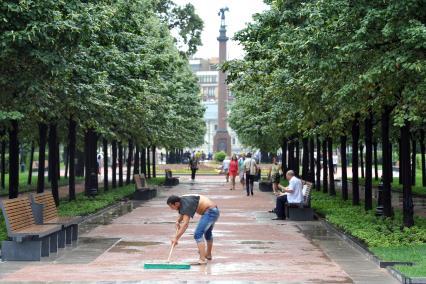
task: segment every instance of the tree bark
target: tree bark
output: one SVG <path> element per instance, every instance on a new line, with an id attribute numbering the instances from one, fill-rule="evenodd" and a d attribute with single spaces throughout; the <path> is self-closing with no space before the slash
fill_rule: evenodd
<path id="1" fill-rule="evenodd" d="M 398 139 L 398 146 L 399 162 L 399 184 L 402 185 L 403 183 L 403 174 L 404 174 L 401 167 L 402 150 L 401 145 L 401 139 Z"/>
<path id="2" fill-rule="evenodd" d="M 141 172 L 144 174 L 145 178 L 147 174 L 146 167 L 146 148 L 142 148 L 141 155 Z"/>
<path id="3" fill-rule="evenodd" d="M 366 164 L 365 171 L 366 169 L 365 178 L 365 210 L 372 210 L 372 161 L 373 151 L 372 147 L 373 141 L 373 134 L 372 115 L 371 112 L 365 120 L 365 138 L 366 152 L 365 154 Z"/>
<path id="4" fill-rule="evenodd" d="M 347 160 L 346 153 L 347 141 L 347 137 L 345 136 L 341 136 L 340 140 L 341 146 L 341 150 L 340 148 L 341 153 L 342 175 L 342 199 L 344 200 L 348 200 L 348 189 L 347 170 Z"/>
<path id="5" fill-rule="evenodd" d="M 309 169 L 310 167 L 309 174 L 309 179 L 312 184 L 313 188 L 315 188 L 315 164 L 314 153 L 315 151 L 314 138 L 310 138 L 309 141 L 309 165 L 310 163 Z"/>
<path id="6" fill-rule="evenodd" d="M 391 139 L 389 142 L 389 165 L 388 163 L 390 178 L 391 184 L 392 184 L 394 180 L 393 173 L 393 159 L 392 155 L 393 151 L 393 145 Z"/>
<path id="7" fill-rule="evenodd" d="M 413 204 L 411 188 L 411 178 L 410 153 L 410 124 L 407 120 L 404 125 L 401 129 L 401 148 L 402 160 L 401 165 L 404 173 L 403 178 L 403 223 L 405 227 L 410 227 L 414 225 L 414 221 L 413 216 L 414 215 L 413 208 Z"/>
<path id="8" fill-rule="evenodd" d="M 59 204 L 58 180 L 57 165 L 57 161 L 59 157 L 57 157 L 57 127 L 56 123 L 51 123 L 49 126 L 49 135 L 48 139 L 49 153 L 49 167 L 51 186 L 52 194 L 55 201 L 56 206 L 60 205 Z"/>
<path id="9" fill-rule="evenodd" d="M 154 146 L 152 146 L 152 177 L 155 178 L 156 178 L 156 167 L 155 169 L 156 165 L 156 147 Z"/>
<path id="10" fill-rule="evenodd" d="M 40 193 L 44 192 L 45 170 L 45 156 L 46 148 L 47 136 L 47 132 L 48 128 L 46 124 L 40 122 L 39 127 L 39 148 L 38 169 L 37 189 L 37 193 Z"/>
<path id="11" fill-rule="evenodd" d="M 69 162 L 69 144 L 68 146 L 64 147 L 65 159 L 64 164 L 65 162 L 65 166 L 64 177 L 67 178 L 68 178 Z"/>
<path id="12" fill-rule="evenodd" d="M 117 142 L 118 141 L 114 140 L 112 142 L 112 188 L 116 188 L 117 186 Z"/>
<path id="13" fill-rule="evenodd" d="M 302 163 L 302 179 L 304 180 L 308 180 L 309 178 L 309 150 L 308 146 L 309 141 L 308 138 L 303 138 L 302 141 L 303 152 Z"/>
<path id="14" fill-rule="evenodd" d="M 413 132 L 411 141 L 412 143 L 412 152 L 411 159 L 411 182 L 412 186 L 415 186 L 416 184 L 416 154 L 417 150 L 416 143 L 415 135 Z"/>
<path id="15" fill-rule="evenodd" d="M 19 133 L 18 123 L 15 119 L 11 123 L 11 129 L 9 129 L 9 199 L 16 198 L 18 197 L 19 191 L 18 193 L 19 187 L 19 148 L 18 131 Z"/>
<path id="16" fill-rule="evenodd" d="M 296 171 L 295 166 L 294 149 L 294 142 L 292 141 L 290 141 L 288 145 L 288 169 L 291 170 Z"/>
<path id="17" fill-rule="evenodd" d="M 75 172 L 76 176 L 80 177 L 84 177 L 85 175 L 85 171 L 84 173 L 85 167 L 85 156 L 84 151 L 83 151 L 76 149 L 77 164 L 76 165 Z"/>
<path id="18" fill-rule="evenodd" d="M 56 168 L 55 172 L 57 176 L 58 181 L 59 181 L 61 177 L 60 172 L 60 144 L 58 136 L 57 138 L 57 142 L 55 150 L 56 150 L 56 162 L 55 164 Z"/>
<path id="19" fill-rule="evenodd" d="M 321 142 L 319 137 L 317 134 L 316 141 L 317 150 L 316 165 L 316 187 L 317 191 L 320 191 L 321 189 Z"/>
<path id="20" fill-rule="evenodd" d="M 286 173 L 288 168 L 287 159 L 287 139 L 285 138 L 283 138 L 282 144 L 281 149 L 282 147 L 282 161 L 281 168 L 282 166 L 282 171 L 284 174 Z"/>
<path id="21" fill-rule="evenodd" d="M 426 187 L 426 168 L 425 149 L 425 141 L 424 143 L 425 137 L 425 133 L 424 129 L 421 129 L 420 134 L 420 142 L 421 156 L 421 160 L 422 178 L 422 186 L 425 187 Z"/>
<path id="22" fill-rule="evenodd" d="M 108 167 L 108 142 L 106 138 L 103 138 L 103 152 L 104 160 L 103 158 L 104 165 L 103 163 L 104 185 L 104 191 L 108 191 L 109 190 L 109 186 Z"/>
<path id="23" fill-rule="evenodd" d="M 75 168 L 76 146 L 76 131 L 77 125 L 76 121 L 72 118 L 70 118 L 68 122 L 68 133 L 69 145 L 68 147 L 69 157 L 69 200 L 71 201 L 76 199 L 75 188 L 75 179 L 76 173 Z"/>
<path id="24" fill-rule="evenodd" d="M 358 172 L 359 168 L 358 162 L 359 136 L 359 131 L 360 133 L 359 126 L 358 116 L 357 114 L 353 123 L 352 128 L 352 201 L 353 205 L 358 205 L 360 204 L 359 195 L 359 179 Z"/>
<path id="25" fill-rule="evenodd" d="M 151 178 L 151 166 L 150 151 L 150 147 L 149 145 L 146 149 L 147 163 L 147 177 L 148 179 Z"/>
<path id="26" fill-rule="evenodd" d="M 32 140 L 31 146 L 30 161 L 29 165 L 28 178 L 27 184 L 30 185 L 32 184 L 32 174 L 33 170 L 32 172 L 33 167 L 32 167 L 34 159 L 34 154 L 35 146 L 33 141 Z"/>
<path id="27" fill-rule="evenodd" d="M 126 181 L 126 185 L 130 184 L 131 180 L 130 178 L 131 176 L 131 169 L 133 154 L 133 141 L 130 139 L 129 138 L 128 144 L 128 148 L 127 165 L 127 170 Z"/>
<path id="28" fill-rule="evenodd" d="M 386 106 L 382 114 L 381 125 L 382 138 L 383 160 L 383 175 L 382 173 L 383 179 L 383 197 L 384 217 L 392 217 L 393 213 L 391 201 L 391 174 L 388 169 L 392 168 L 388 165 L 391 164 L 390 157 L 391 153 L 390 152 L 389 137 L 390 111 Z"/>
<path id="29" fill-rule="evenodd" d="M 378 144 L 376 139 L 374 139 L 373 146 L 374 162 L 374 176 L 375 180 L 377 180 L 379 179 L 378 168 L 378 163 L 377 150 Z"/>
<path id="30" fill-rule="evenodd" d="M 328 165 L 327 146 L 327 139 L 324 139 L 323 144 L 323 156 L 322 154 L 323 162 L 323 191 L 324 193 L 328 193 Z"/>
<path id="31" fill-rule="evenodd" d="M 86 183 L 85 191 L 86 195 L 90 195 L 90 190 L 98 190 L 98 176 L 97 153 L 97 141 L 98 137 L 94 129 L 89 128 L 86 132 L 87 151 L 86 154 Z"/>
<path id="32" fill-rule="evenodd" d="M 364 150 L 363 152 L 364 148 L 364 146 L 361 142 L 359 149 L 360 153 L 359 152 L 360 156 L 359 155 L 360 159 L 361 175 L 361 177 L 363 180 L 365 177 L 364 159 Z"/>
<path id="33" fill-rule="evenodd" d="M 331 137 L 329 137 L 327 138 L 328 150 L 328 158 L 329 186 L 329 194 L 333 196 L 336 195 L 334 178 L 334 174 L 333 155 L 333 142 Z"/>
<path id="34" fill-rule="evenodd" d="M 123 186 L 123 147 L 121 142 L 118 142 L 118 159 L 119 175 L 119 179 L 118 186 L 121 187 Z"/>

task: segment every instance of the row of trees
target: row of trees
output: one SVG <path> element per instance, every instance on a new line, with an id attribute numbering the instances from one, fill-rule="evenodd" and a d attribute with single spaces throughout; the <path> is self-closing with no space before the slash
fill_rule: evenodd
<path id="1" fill-rule="evenodd" d="M 202 119 L 204 110 L 198 98 L 199 89 L 195 77 L 190 70 L 187 57 L 195 52 L 200 42 L 200 35 L 203 25 L 201 20 L 194 12 L 194 7 L 189 4 L 183 7 L 176 6 L 171 0 L 109 0 L 86 1 L 82 0 L 6 1 L 0 2 L 0 134 L 4 160 L 7 141 L 9 152 L 9 198 L 17 197 L 19 181 L 19 149 L 22 144 L 39 146 L 38 193 L 44 190 L 44 163 L 47 143 L 52 191 L 58 203 L 57 181 L 59 158 L 59 143 L 65 144 L 69 157 L 69 179 L 70 199 L 75 199 L 75 159 L 79 152 L 83 152 L 86 181 L 86 189 L 97 187 L 96 158 L 98 145 L 102 142 L 104 152 L 112 144 L 113 166 L 113 178 L 115 179 L 115 161 L 123 159 L 123 146 L 127 146 L 130 162 L 134 152 L 139 160 L 139 150 L 150 149 L 160 146 L 172 149 L 195 146 L 201 143 L 206 128 Z"/>
<path id="2" fill-rule="evenodd" d="M 254 23 L 250 24 L 236 35 L 247 53 L 244 59 L 226 62 L 223 67 L 236 95 L 236 100 L 230 116 L 230 124 L 244 144 L 256 146 L 269 151 L 282 147 L 284 159 L 283 167 L 297 168 L 298 160 L 295 151 L 302 139 L 303 156 L 303 176 L 317 182 L 315 186 L 320 189 L 321 168 L 325 169 L 322 176 L 324 191 L 335 194 L 332 159 L 332 149 L 338 144 L 341 151 L 343 168 L 342 179 L 342 198 L 348 199 L 346 163 L 346 151 L 348 142 L 352 147 L 352 200 L 354 205 L 360 204 L 358 171 L 359 161 L 358 150 L 362 142 L 366 145 L 365 210 L 372 209 L 372 170 L 373 146 L 379 144 L 383 154 L 382 170 L 384 197 L 384 215 L 392 217 L 391 192 L 392 166 L 392 146 L 399 145 L 399 155 L 403 188 L 403 224 L 408 227 L 414 225 L 411 186 L 414 173 L 410 161 L 410 153 L 415 154 L 416 141 L 420 141 L 422 156 L 423 173 L 425 178 L 424 145 L 424 128 L 426 104 L 426 12 L 424 1 L 374 0 L 353 1 L 349 0 L 316 1 L 269 0 L 270 10 L 256 15 Z M 314 150 L 317 158 L 315 166 Z"/>

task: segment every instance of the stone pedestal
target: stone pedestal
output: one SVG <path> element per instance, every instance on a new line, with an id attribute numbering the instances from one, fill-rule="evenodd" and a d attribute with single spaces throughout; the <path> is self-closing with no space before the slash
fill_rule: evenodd
<path id="1" fill-rule="evenodd" d="M 220 151 L 224 151 L 229 157 L 231 154 L 231 138 L 227 130 L 219 130 L 216 133 L 215 137 L 214 135 L 214 150 L 215 152 Z"/>

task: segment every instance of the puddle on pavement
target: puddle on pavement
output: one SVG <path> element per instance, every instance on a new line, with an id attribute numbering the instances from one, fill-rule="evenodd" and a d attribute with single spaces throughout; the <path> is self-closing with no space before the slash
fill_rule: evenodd
<path id="1" fill-rule="evenodd" d="M 258 250 L 262 249 L 266 249 L 264 250 L 269 249 L 272 247 L 249 247 L 252 249 L 260 249 Z"/>
<path id="2" fill-rule="evenodd" d="M 161 242 L 139 242 L 119 241 L 114 247 L 109 250 L 109 252 L 118 253 L 126 253 L 131 254 L 136 253 L 140 253 L 143 251 L 143 247 L 164 244 Z"/>
<path id="3" fill-rule="evenodd" d="M 142 223 L 145 224 L 175 224 L 175 222 L 171 221 L 162 221 L 154 222 L 156 221 L 152 222 L 150 221 L 146 221 Z"/>
<path id="4" fill-rule="evenodd" d="M 263 242 L 265 241 L 241 241 L 243 242 L 239 242 L 239 244 L 247 244 L 251 245 L 262 244 L 273 244 L 276 242 L 267 241 Z"/>

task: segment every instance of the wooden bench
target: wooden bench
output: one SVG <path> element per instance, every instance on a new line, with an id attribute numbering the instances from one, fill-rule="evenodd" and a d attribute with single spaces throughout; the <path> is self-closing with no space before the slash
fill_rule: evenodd
<path id="1" fill-rule="evenodd" d="M 173 177 L 172 175 L 172 171 L 169 169 L 165 169 L 165 186 L 174 186 L 179 184 L 179 177 Z"/>
<path id="2" fill-rule="evenodd" d="M 49 256 L 50 252 L 58 252 L 58 235 L 61 230 L 61 226 L 53 224 L 47 225 L 42 225 L 36 224 L 33 214 L 30 201 L 28 197 L 23 197 L 12 199 L 0 201 L 0 204 L 6 224 L 8 236 L 8 240 L 2 241 L 2 260 L 17 261 L 15 260 L 39 261 L 41 257 Z"/>
<path id="3" fill-rule="evenodd" d="M 311 202 L 311 193 L 312 183 L 304 181 L 302 181 L 303 187 L 303 198 L 304 198 L 303 202 L 299 203 L 288 203 L 286 206 L 286 215 L 289 220 L 298 221 L 310 221 L 314 219 L 314 214 L 313 210 L 310 205 L 311 205 L 310 200 Z"/>
<path id="4" fill-rule="evenodd" d="M 135 188 L 135 192 L 133 195 L 133 199 L 138 200 L 148 200 L 154 198 L 157 194 L 157 190 L 154 188 L 150 188 L 146 187 L 146 182 L 145 175 L 136 174 L 135 176 L 134 174 Z"/>
<path id="5" fill-rule="evenodd" d="M 35 194 L 31 194 L 31 205 L 33 212 L 36 224 L 51 224 L 60 225 L 62 230 L 59 234 L 58 244 L 59 248 L 64 248 L 67 243 L 69 245 L 78 240 L 78 223 L 83 219 L 79 216 L 73 216 L 69 217 L 63 216 L 59 216 L 57 210 L 55 202 L 52 193 L 47 191 L 42 193 Z"/>

